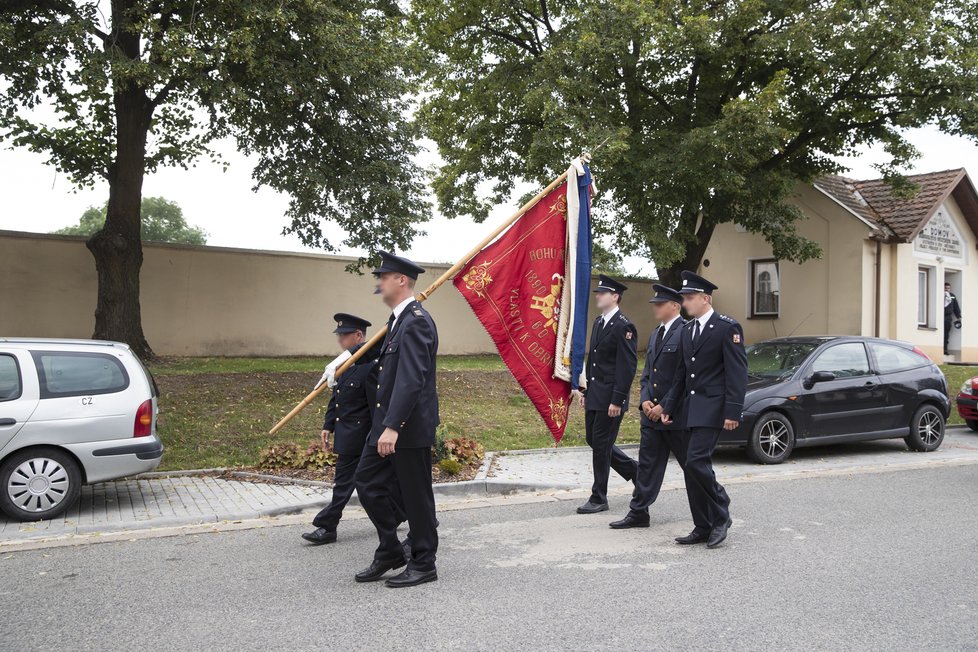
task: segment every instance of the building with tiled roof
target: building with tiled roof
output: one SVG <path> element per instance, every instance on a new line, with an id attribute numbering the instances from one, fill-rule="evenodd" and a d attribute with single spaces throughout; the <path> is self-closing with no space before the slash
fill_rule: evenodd
<path id="1" fill-rule="evenodd" d="M 793 201 L 805 217 L 798 225 L 800 233 L 821 245 L 822 257 L 802 264 L 775 260 L 763 238 L 730 224 L 717 227 L 701 268 L 707 277 L 746 279 L 740 287 L 730 284 L 717 293 L 716 306 L 743 321 L 748 342 L 788 335 L 859 334 L 911 341 L 939 362 L 944 358 L 944 332 L 949 335 L 947 360 L 978 360 L 978 208 L 978 192 L 963 168 L 906 176 L 909 185 L 896 189 L 883 179 L 856 180 L 843 176 L 827 176 L 799 188 Z M 962 309 L 961 328 L 945 328 L 945 282 Z"/>

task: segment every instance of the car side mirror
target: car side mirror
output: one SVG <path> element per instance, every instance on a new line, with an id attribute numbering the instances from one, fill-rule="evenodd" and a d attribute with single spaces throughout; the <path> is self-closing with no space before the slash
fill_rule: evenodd
<path id="1" fill-rule="evenodd" d="M 834 380 L 836 376 L 834 373 L 826 371 L 815 371 L 810 377 L 805 380 L 804 385 L 806 389 L 811 389 L 816 383 Z"/>

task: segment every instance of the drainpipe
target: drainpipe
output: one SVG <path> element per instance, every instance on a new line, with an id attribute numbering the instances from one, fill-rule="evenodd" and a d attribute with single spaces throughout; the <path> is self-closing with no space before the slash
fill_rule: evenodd
<path id="1" fill-rule="evenodd" d="M 882 243 L 880 237 L 875 237 L 876 248 L 875 255 L 875 294 L 874 337 L 880 337 L 881 307 L 881 261 Z"/>

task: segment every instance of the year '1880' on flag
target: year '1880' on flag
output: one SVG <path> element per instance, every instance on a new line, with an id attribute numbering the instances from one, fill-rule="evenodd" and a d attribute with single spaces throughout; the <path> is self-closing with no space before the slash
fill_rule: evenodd
<path id="1" fill-rule="evenodd" d="M 591 259 L 590 224 L 590 173 L 585 163 L 578 160 L 569 167 L 567 180 L 539 201 L 495 241 L 467 262 L 452 281 L 465 298 L 495 343 L 503 360 L 540 414 L 555 440 L 559 442 L 565 431 L 570 402 L 571 374 L 581 372 L 577 362 L 584 354 Z M 583 302 L 584 310 L 576 309 Z"/>

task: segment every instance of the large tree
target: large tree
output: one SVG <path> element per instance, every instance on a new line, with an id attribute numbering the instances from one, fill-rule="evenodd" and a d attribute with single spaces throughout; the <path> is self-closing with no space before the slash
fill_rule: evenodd
<path id="1" fill-rule="evenodd" d="M 201 245 L 206 244 L 207 234 L 203 229 L 188 224 L 179 205 L 162 197 L 142 197 L 140 214 L 142 241 Z M 99 207 L 92 206 L 84 211 L 77 224 L 54 231 L 54 233 L 64 235 L 91 236 L 103 228 L 106 221 L 108 202 Z"/>
<path id="2" fill-rule="evenodd" d="M 422 171 L 410 159 L 416 151 L 407 102 L 420 62 L 405 38 L 405 18 L 392 0 L 206 0 L 7 0 L 0 4 L 0 138 L 47 155 L 51 163 L 80 187 L 106 180 L 109 191 L 106 224 L 87 241 L 96 263 L 99 285 L 94 337 L 126 341 L 142 357 L 153 356 L 141 327 L 139 297 L 141 191 L 144 175 L 166 165 L 188 166 L 201 156 L 215 156 L 209 144 L 218 139 L 232 139 L 240 150 L 255 157 L 254 182 L 289 194 L 288 230 L 299 234 L 306 243 L 331 250 L 337 246 L 324 235 L 323 222 L 339 224 L 348 234 L 342 244 L 369 249 L 405 246 L 416 233 L 414 223 L 427 219 Z"/>
<path id="3" fill-rule="evenodd" d="M 788 201 L 797 183 L 841 170 L 837 157 L 881 144 L 890 157 L 880 171 L 899 182 L 898 173 L 917 154 L 905 138 L 905 129 L 934 123 L 947 133 L 978 135 L 978 2 L 966 0 L 415 0 L 414 20 L 422 42 L 437 56 L 438 66 L 432 69 L 421 119 L 445 160 L 434 186 L 445 214 L 484 217 L 493 202 L 506 197 L 518 181 L 548 182 L 566 163 L 567 155 L 611 137 L 593 161 L 605 208 L 596 212 L 598 232 L 610 233 L 621 251 L 651 256 L 662 279 L 675 284 L 680 269 L 697 267 L 717 224 L 734 221 L 768 239 L 777 258 L 799 261 L 821 254 L 816 244 L 800 236 L 795 227 L 800 212 Z M 485 183 L 494 183 L 495 192 L 486 199 Z"/>

